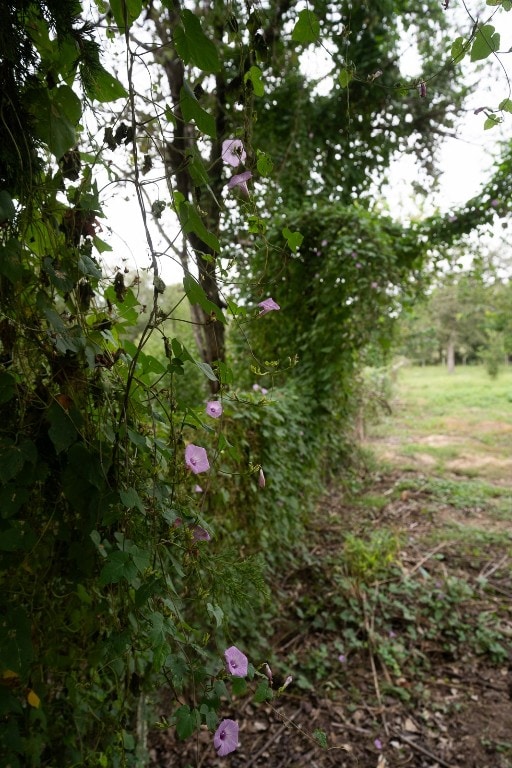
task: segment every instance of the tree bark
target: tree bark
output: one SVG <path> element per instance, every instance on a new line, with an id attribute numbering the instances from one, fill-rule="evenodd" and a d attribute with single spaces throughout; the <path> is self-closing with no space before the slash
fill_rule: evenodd
<path id="1" fill-rule="evenodd" d="M 453 374 L 455 370 L 455 339 L 453 335 L 450 335 L 447 344 L 447 366 L 449 374 Z"/>
<path id="2" fill-rule="evenodd" d="M 175 1 L 173 10 L 169 9 L 168 24 L 159 19 L 154 19 L 159 37 L 166 52 L 165 58 L 159 60 L 166 74 L 172 98 L 176 123 L 173 133 L 173 138 L 166 146 L 166 170 L 170 191 L 179 191 L 184 198 L 193 205 L 197 202 L 194 195 L 198 194 L 188 171 L 187 149 L 192 149 L 194 142 L 194 128 L 184 120 L 180 105 L 180 95 L 185 79 L 185 69 L 183 63 L 177 56 L 170 58 L 172 47 L 172 32 L 179 20 L 180 3 Z M 222 101 L 225 89 L 217 76 L 215 111 L 216 119 L 217 139 L 213 140 L 210 158 L 210 186 L 214 193 L 207 196 L 195 207 L 207 231 L 218 236 L 220 225 L 220 210 L 217 200 L 222 184 L 221 148 L 225 127 L 225 105 Z M 202 360 L 214 368 L 216 361 L 225 361 L 225 325 L 217 319 L 214 313 L 209 314 L 196 305 L 191 308 L 194 323 L 200 322 L 200 330 L 196 328 L 196 338 Z M 209 300 L 221 309 L 225 303 L 221 300 L 216 271 L 216 261 L 218 254 L 194 232 L 188 232 L 185 237 L 194 253 L 199 282 Z M 212 393 L 219 391 L 219 381 L 209 381 Z M 181 263 L 187 272 L 187 259 L 185 253 Z"/>

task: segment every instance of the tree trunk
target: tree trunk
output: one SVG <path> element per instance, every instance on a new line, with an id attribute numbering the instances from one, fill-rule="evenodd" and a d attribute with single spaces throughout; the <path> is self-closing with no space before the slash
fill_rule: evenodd
<path id="1" fill-rule="evenodd" d="M 447 344 L 447 363 L 448 373 L 450 374 L 454 373 L 455 369 L 455 340 L 453 335 L 450 335 Z"/>
<path id="2" fill-rule="evenodd" d="M 180 105 L 181 90 L 184 85 L 185 72 L 182 60 L 176 57 L 171 59 L 169 53 L 172 49 L 172 31 L 179 20 L 179 3 L 175 3 L 173 9 L 169 11 L 169 23 L 163 23 L 161 19 L 155 18 L 156 28 L 166 53 L 165 57 L 160 61 L 168 80 L 173 102 L 173 111 L 176 122 L 173 133 L 173 138 L 166 146 L 166 170 L 170 192 L 176 190 L 194 206 L 207 231 L 218 236 L 220 221 L 220 209 L 215 195 L 222 187 L 222 172 L 221 153 L 225 116 L 225 105 L 219 102 L 225 92 L 217 77 L 216 110 L 217 139 L 213 141 L 210 159 L 210 187 L 215 192 L 196 205 L 196 190 L 188 168 L 187 150 L 194 148 L 194 133 L 192 127 L 184 120 Z M 203 361 L 214 367 L 216 361 L 225 361 L 225 329 L 223 323 L 217 320 L 214 313 L 208 313 L 196 305 L 191 308 L 194 322 L 200 321 L 200 327 L 196 327 L 195 335 Z M 198 279 L 208 299 L 217 306 L 223 308 L 216 275 L 216 253 L 194 232 L 188 232 L 186 237 L 193 252 L 198 272 Z M 216 381 L 208 381 L 213 394 L 219 390 L 220 384 Z M 182 264 L 187 274 L 187 255 L 183 253 Z"/>

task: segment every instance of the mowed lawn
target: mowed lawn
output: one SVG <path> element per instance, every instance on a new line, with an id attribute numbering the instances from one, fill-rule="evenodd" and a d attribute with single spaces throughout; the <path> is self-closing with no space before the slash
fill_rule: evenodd
<path id="1" fill-rule="evenodd" d="M 392 412 L 378 423 L 370 426 L 368 431 L 373 447 L 380 456 L 393 464 L 438 472 L 446 471 L 469 477 L 477 477 L 512 486 L 512 366 L 503 369 L 497 379 L 491 379 L 483 366 L 459 366 L 452 375 L 443 366 L 427 367 L 404 366 L 398 370 L 390 404 Z"/>

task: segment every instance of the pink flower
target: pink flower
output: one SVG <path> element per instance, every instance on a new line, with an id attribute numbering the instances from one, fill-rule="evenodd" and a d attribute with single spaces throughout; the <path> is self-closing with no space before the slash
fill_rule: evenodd
<path id="1" fill-rule="evenodd" d="M 223 409 L 222 404 L 218 401 L 208 401 L 206 408 L 206 412 L 210 417 L 214 418 L 218 418 L 222 415 Z"/>
<path id="2" fill-rule="evenodd" d="M 202 526 L 197 525 L 192 528 L 192 536 L 194 540 L 199 541 L 211 541 L 211 536 Z"/>
<path id="3" fill-rule="evenodd" d="M 261 389 L 261 393 L 264 397 L 268 392 L 268 389 L 262 387 Z"/>
<path id="4" fill-rule="evenodd" d="M 194 492 L 197 493 L 202 493 L 203 491 L 202 487 L 198 484 L 196 484 L 193 489 Z"/>
<path id="5" fill-rule="evenodd" d="M 260 390 L 261 388 L 259 384 L 255 383 L 252 386 L 252 388 L 255 392 Z"/>
<path id="6" fill-rule="evenodd" d="M 228 189 L 238 188 L 241 194 L 245 197 L 249 197 L 249 191 L 247 185 L 247 181 L 252 177 L 252 173 L 249 171 L 242 172 L 244 173 L 233 175 L 229 180 L 227 184 Z"/>
<path id="7" fill-rule="evenodd" d="M 340 654 L 338 657 L 338 661 L 341 663 L 346 663 L 346 656 L 344 654 Z"/>
<path id="8" fill-rule="evenodd" d="M 262 468 L 260 467 L 258 478 L 258 484 L 260 488 L 265 488 L 266 482 L 265 476 Z"/>
<path id="9" fill-rule="evenodd" d="M 214 745 L 218 756 L 222 757 L 234 751 L 238 746 L 238 739 L 239 727 L 235 720 L 229 719 L 223 719 L 214 734 Z"/>
<path id="10" fill-rule="evenodd" d="M 246 159 L 246 153 L 242 141 L 238 139 L 228 139 L 222 142 L 222 160 L 233 167 L 238 167 L 242 161 L 243 164 Z"/>
<path id="11" fill-rule="evenodd" d="M 280 306 L 270 297 L 262 301 L 258 305 L 261 309 L 258 316 L 262 316 L 268 312 L 276 310 L 280 310 Z"/>
<path id="12" fill-rule="evenodd" d="M 376 749 L 381 750 L 382 750 L 382 745 L 383 747 L 381 740 L 378 738 L 377 737 L 374 741 L 374 745 Z"/>
<path id="13" fill-rule="evenodd" d="M 227 670 L 230 674 L 236 677 L 246 677 L 248 670 L 248 659 L 236 646 L 232 646 L 224 652 Z"/>
<path id="14" fill-rule="evenodd" d="M 210 467 L 206 451 L 204 448 L 192 444 L 186 445 L 185 454 L 185 462 L 187 467 L 195 474 L 196 474 L 208 471 Z"/>

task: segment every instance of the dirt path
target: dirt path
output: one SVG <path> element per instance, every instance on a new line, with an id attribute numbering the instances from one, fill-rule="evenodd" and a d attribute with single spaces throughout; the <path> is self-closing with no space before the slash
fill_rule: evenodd
<path id="1" fill-rule="evenodd" d="M 512 477 L 503 474 L 503 456 L 490 456 L 485 447 L 463 460 L 452 452 L 434 456 L 434 463 L 423 460 L 430 453 L 408 451 L 407 441 L 392 434 L 371 441 L 377 462 L 344 481 L 351 493 L 334 485 L 320 502 L 307 533 L 308 546 L 277 590 L 282 614 L 273 621 L 271 641 L 278 671 L 294 676 L 294 684 L 272 704 L 254 705 L 250 698 L 238 701 L 231 714 L 240 724 L 240 747 L 228 758 L 216 758 L 210 732 L 202 731 L 197 739 L 178 744 L 171 730 L 153 738 L 152 765 L 178 768 L 215 766 L 289 768 L 354 768 L 512 768 Z M 453 432 L 430 435 L 430 447 L 467 446 L 467 437 Z M 422 445 L 421 436 L 414 436 L 414 445 Z M 328 749 L 319 746 L 325 735 Z"/>

